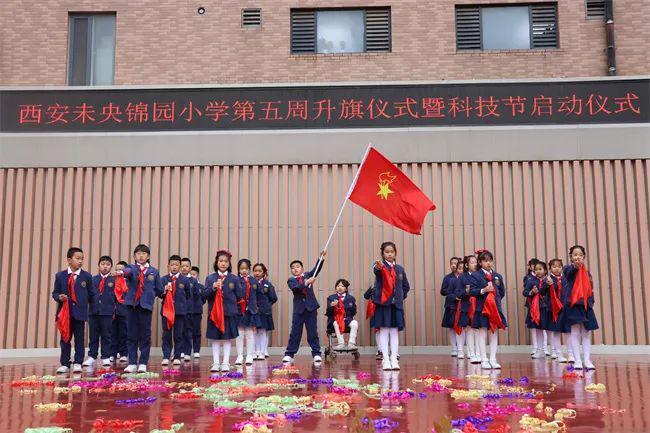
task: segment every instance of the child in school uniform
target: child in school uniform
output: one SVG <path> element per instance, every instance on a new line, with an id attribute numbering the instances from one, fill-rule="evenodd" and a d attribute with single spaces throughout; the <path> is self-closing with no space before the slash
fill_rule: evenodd
<path id="1" fill-rule="evenodd" d="M 168 261 L 168 274 L 161 277 L 161 281 L 164 291 L 160 296 L 162 300 L 161 305 L 162 347 L 163 356 L 162 365 L 167 366 L 169 362 L 172 352 L 172 340 L 173 342 L 173 365 L 180 365 L 182 360 L 187 352 L 185 337 L 185 328 L 186 316 L 190 299 L 190 288 L 191 282 L 189 278 L 180 273 L 181 259 L 180 255 L 171 255 Z"/>
<path id="2" fill-rule="evenodd" d="M 181 274 L 190 279 L 190 298 L 188 302 L 185 326 L 185 345 L 186 349 L 184 361 L 189 361 L 192 354 L 195 359 L 200 358 L 200 351 L 202 331 L 201 331 L 204 300 L 202 296 L 203 286 L 199 280 L 199 275 L 200 269 L 196 266 L 192 266 L 190 258 L 183 258 L 181 261 Z"/>
<path id="3" fill-rule="evenodd" d="M 383 242 L 379 248 L 383 260 L 374 262 L 373 269 L 375 276 L 374 292 L 372 301 L 375 305 L 374 326 L 379 328 L 378 339 L 378 344 L 383 355 L 382 364 L 382 370 L 400 370 L 398 360 L 399 334 L 405 327 L 403 303 L 411 289 L 403 267 L 395 262 L 397 251 L 394 242 Z"/>
<path id="4" fill-rule="evenodd" d="M 548 299 L 549 307 L 547 310 L 547 329 L 551 343 L 552 351 L 551 358 L 563 363 L 567 361 L 562 352 L 561 345 L 561 334 L 565 332 L 565 318 L 563 302 L 563 292 L 566 285 L 563 281 L 564 278 L 562 273 L 563 267 L 562 259 L 555 258 L 549 261 L 549 266 L 550 272 L 547 277 L 548 291 Z"/>
<path id="5" fill-rule="evenodd" d="M 127 328 L 126 319 L 127 313 L 123 297 L 128 289 L 123 275 L 114 277 L 114 282 L 115 308 L 112 323 L 112 332 L 111 341 L 113 346 L 112 353 L 112 358 L 117 362 L 124 363 L 128 362 L 127 352 Z M 119 261 L 115 266 L 116 271 L 121 272 L 129 264 L 124 261 Z"/>
<path id="6" fill-rule="evenodd" d="M 57 303 L 56 320 L 58 329 L 61 334 L 60 345 L 61 350 L 60 359 L 60 366 L 57 370 L 56 374 L 65 374 L 70 371 L 71 339 L 74 338 L 75 351 L 72 373 L 81 373 L 83 360 L 85 351 L 84 346 L 84 337 L 85 323 L 88 319 L 88 304 L 94 302 L 97 295 L 92 283 L 92 275 L 82 269 L 84 254 L 80 248 L 73 247 L 68 249 L 66 256 L 67 258 L 68 268 L 59 272 L 55 275 L 52 296 Z"/>
<path id="7" fill-rule="evenodd" d="M 547 264 L 541 261 L 536 261 L 533 266 L 534 276 L 528 277 L 522 293 L 527 300 L 528 310 L 526 318 L 526 327 L 534 331 L 536 335 L 535 340 L 538 345 L 535 352 L 532 356 L 533 359 L 540 359 L 545 357 L 545 349 L 543 345 L 544 340 L 542 332 L 548 327 L 547 321 L 548 317 L 548 300 L 547 296 L 549 289 L 547 278 Z"/>
<path id="8" fill-rule="evenodd" d="M 456 339 L 456 355 L 458 360 L 465 360 L 465 351 L 464 347 L 466 343 L 467 333 L 466 331 L 469 325 L 469 310 L 470 302 L 469 289 L 465 288 L 462 283 L 463 279 L 463 260 L 456 256 L 456 267 L 451 279 L 449 281 L 449 292 L 454 298 L 455 307 L 452 326 L 452 330 Z"/>
<path id="9" fill-rule="evenodd" d="M 230 371 L 229 361 L 232 342 L 238 336 L 239 314 L 239 302 L 244 296 L 240 278 L 232 273 L 231 259 L 232 255 L 228 250 L 219 250 L 216 254 L 213 268 L 215 272 L 211 274 L 206 278 L 203 291 L 203 297 L 208 303 L 208 312 L 209 316 L 207 322 L 206 337 L 210 340 L 213 354 L 213 363 L 210 372 L 226 372 Z M 221 349 L 223 349 L 223 361 L 219 362 Z"/>
<path id="10" fill-rule="evenodd" d="M 487 250 L 480 250 L 476 252 L 480 269 L 470 275 L 470 293 L 477 298 L 473 326 L 479 333 L 478 340 L 481 357 L 481 368 L 488 369 L 500 369 L 501 367 L 496 358 L 498 346 L 498 338 L 497 329 L 506 330 L 507 322 L 502 310 L 501 303 L 506 294 L 505 282 L 502 276 L 493 270 L 494 260 L 492 253 Z M 489 360 L 486 351 L 486 339 L 489 335 L 490 349 Z"/>
<path id="11" fill-rule="evenodd" d="M 459 261 L 458 257 L 452 257 L 449 262 L 450 269 L 450 273 L 443 278 L 440 291 L 440 295 L 445 297 L 444 306 L 444 311 L 441 326 L 447 329 L 449 340 L 451 347 L 451 356 L 456 357 L 458 353 L 458 347 L 456 334 L 454 330 L 454 323 L 456 312 L 457 300 L 452 285 L 452 279 L 456 278 L 456 271 Z"/>
<path id="12" fill-rule="evenodd" d="M 364 293 L 364 299 L 366 299 L 366 311 L 365 316 L 366 320 L 369 320 L 369 325 L 374 332 L 377 346 L 376 358 L 377 362 L 383 360 L 383 355 L 379 347 L 377 338 L 379 329 L 374 326 L 374 315 L 376 307 L 372 300 L 374 296 L 375 289 L 373 283 Z"/>
<path id="13" fill-rule="evenodd" d="M 264 263 L 256 263 L 253 267 L 253 276 L 256 282 L 255 284 L 257 289 L 256 294 L 260 322 L 260 326 L 256 329 L 255 340 L 255 349 L 254 360 L 263 360 L 269 356 L 268 352 L 269 332 L 274 331 L 274 325 L 272 313 L 272 307 L 278 300 L 275 288 L 272 283 L 268 280 L 268 270 Z"/>
<path id="14" fill-rule="evenodd" d="M 237 356 L 235 364 L 240 366 L 243 362 L 247 365 L 252 365 L 254 349 L 256 329 L 262 325 L 259 318 L 256 294 L 257 290 L 257 284 L 254 279 L 250 274 L 251 270 L 251 261 L 245 258 L 239 260 L 237 265 L 239 274 L 240 282 L 243 292 L 243 296 L 239 303 L 239 310 L 240 312 L 238 334 L 236 341 Z M 246 357 L 244 361 L 244 339 L 246 346 Z"/>
<path id="15" fill-rule="evenodd" d="M 575 245 L 570 248 L 569 253 L 571 264 L 565 266 L 563 272 L 566 283 L 566 289 L 564 303 L 566 324 L 570 331 L 569 343 L 572 348 L 572 352 L 575 357 L 574 368 L 591 370 L 596 369 L 590 358 L 592 331 L 597 330 L 599 326 L 593 308 L 594 304 L 593 281 L 585 263 L 586 251 L 582 245 Z M 584 365 L 580 357 L 580 345 L 583 351 Z"/>
<path id="16" fill-rule="evenodd" d="M 547 353 L 548 337 L 546 330 L 542 330 L 543 340 L 543 344 L 541 341 L 538 346 L 537 338 L 538 332 L 534 329 L 530 329 L 531 344 L 532 348 L 531 355 L 534 355 L 537 351 L 539 345 L 542 345 L 547 356 L 551 353 Z M 532 277 L 533 278 L 535 277 L 534 268 L 535 264 L 539 262 L 540 260 L 536 258 L 530 258 L 527 264 L 527 270 L 525 275 L 523 278 L 523 287 L 525 287 L 528 279 Z M 530 299 L 527 299 L 525 306 L 528 309 L 530 305 L 529 304 Z"/>
<path id="17" fill-rule="evenodd" d="M 327 319 L 327 332 L 336 334 L 337 344 L 334 348 L 338 350 L 342 350 L 346 348 L 343 333 L 349 333 L 347 349 L 357 349 L 356 342 L 358 326 L 358 322 L 354 318 L 357 311 L 356 300 L 348 291 L 350 283 L 344 279 L 338 279 L 335 284 L 335 289 L 336 293 L 329 295 L 327 299 L 327 308 L 326 313 Z"/>
<path id="18" fill-rule="evenodd" d="M 463 272 L 460 278 L 459 284 L 460 286 L 458 295 L 461 299 L 461 317 L 463 317 L 462 312 L 466 309 L 467 319 L 467 323 L 464 330 L 468 354 L 467 359 L 473 364 L 481 364 L 480 350 L 478 342 L 479 332 L 473 326 L 474 319 L 476 308 L 476 296 L 472 295 L 470 290 L 472 281 L 471 275 L 478 270 L 478 262 L 476 256 L 472 254 L 463 257 Z"/>
<path id="19" fill-rule="evenodd" d="M 151 327 L 152 315 L 155 297 L 161 297 L 164 291 L 158 270 L 149 264 L 150 250 L 147 245 L 140 244 L 134 248 L 134 257 L 135 263 L 126 266 L 122 272 L 115 272 L 115 276 L 123 275 L 127 283 L 128 290 L 124 297 L 127 313 L 127 335 L 128 365 L 125 369 L 125 373 L 146 372 L 149 359 L 151 344 Z"/>
<path id="20" fill-rule="evenodd" d="M 112 324 L 115 307 L 115 295 L 114 291 L 115 279 L 110 273 L 113 263 L 111 256 L 101 256 L 98 263 L 98 269 L 99 273 L 93 277 L 93 287 L 98 295 L 89 306 L 89 346 L 88 357 L 82 366 L 92 367 L 98 358 L 100 343 L 101 343 L 102 366 L 110 366 L 111 362 L 110 358 L 112 354 Z"/>
<path id="21" fill-rule="evenodd" d="M 293 308 L 291 329 L 287 346 L 285 350 L 285 355 L 282 360 L 283 363 L 292 363 L 294 355 L 298 352 L 304 326 L 306 329 L 308 342 L 310 346 L 314 364 L 318 364 L 322 363 L 321 350 L 317 326 L 317 311 L 320 306 L 315 296 L 313 285 L 324 264 L 324 257 L 327 251 L 322 251 L 319 259 L 314 267 L 309 272 L 304 272 L 303 263 L 299 260 L 293 260 L 290 264 L 291 277 L 288 278 L 287 283 L 289 288 L 293 293 Z"/>

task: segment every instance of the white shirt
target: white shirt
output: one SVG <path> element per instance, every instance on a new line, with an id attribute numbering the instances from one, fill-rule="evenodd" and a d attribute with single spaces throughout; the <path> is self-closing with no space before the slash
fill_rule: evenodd
<path id="1" fill-rule="evenodd" d="M 75 274 L 75 278 L 76 278 L 80 275 L 81 269 L 82 268 L 77 269 L 76 271 L 72 271 L 70 267 L 69 266 L 67 270 L 68 274 Z"/>

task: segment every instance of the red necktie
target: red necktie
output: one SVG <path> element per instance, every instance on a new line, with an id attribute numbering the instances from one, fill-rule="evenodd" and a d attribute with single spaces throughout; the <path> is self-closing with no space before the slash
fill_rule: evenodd
<path id="1" fill-rule="evenodd" d="M 303 283 L 303 275 L 299 275 L 297 278 L 300 285 L 304 284 Z M 302 289 L 302 293 L 305 298 L 307 297 L 307 289 L 306 287 Z"/>
<path id="2" fill-rule="evenodd" d="M 551 302 L 553 321 L 555 324 L 557 321 L 559 316 L 559 312 L 561 311 L 563 307 L 561 299 L 560 299 L 562 287 L 562 281 L 560 275 L 556 280 L 556 281 L 551 288 L 550 292 L 551 294 Z"/>
<path id="3" fill-rule="evenodd" d="M 575 279 L 571 295 L 570 306 L 573 307 L 578 300 L 582 299 L 585 310 L 589 309 L 588 308 L 588 300 L 592 293 L 592 285 L 585 265 L 579 267 L 577 275 Z"/>
<path id="4" fill-rule="evenodd" d="M 343 302 L 343 296 L 339 294 L 338 299 L 338 303 L 335 310 L 335 320 L 339 326 L 339 330 L 341 333 L 345 332 L 345 310 Z"/>
<path id="5" fill-rule="evenodd" d="M 543 283 L 543 279 L 539 279 L 539 286 L 534 287 L 538 289 L 538 293 L 533 296 L 530 307 L 530 313 L 532 321 L 539 326 L 541 322 L 540 298 L 539 290 Z"/>
<path id="6" fill-rule="evenodd" d="M 69 274 L 68 283 L 68 292 L 71 299 L 76 305 L 77 303 L 77 299 L 75 289 L 75 279 L 76 275 L 75 273 L 71 273 Z"/>
<path id="7" fill-rule="evenodd" d="M 100 280 L 99 290 L 100 294 L 103 294 L 105 287 L 105 281 L 106 277 L 105 276 L 101 276 L 101 282 Z"/>
<path id="8" fill-rule="evenodd" d="M 139 274 L 138 279 L 138 284 L 136 293 L 135 298 L 136 305 L 141 296 L 143 291 L 144 281 L 144 274 L 146 270 L 146 267 L 141 265 Z"/>
<path id="9" fill-rule="evenodd" d="M 383 305 L 393 296 L 394 288 L 396 281 L 396 273 L 394 265 L 389 267 L 383 264 L 381 271 L 382 279 L 382 283 L 381 304 Z"/>
<path id="10" fill-rule="evenodd" d="M 175 320 L 175 308 L 174 301 L 176 286 L 176 276 L 171 275 L 171 292 L 166 293 L 163 305 L 163 316 L 166 317 L 168 330 L 171 330 L 174 324 Z"/>
<path id="11" fill-rule="evenodd" d="M 251 287 L 248 276 L 244 276 L 243 278 L 245 282 L 246 289 L 245 293 L 245 297 L 239 301 L 241 313 L 242 315 L 245 314 L 246 309 L 248 302 L 250 294 L 250 289 Z"/>
<path id="12" fill-rule="evenodd" d="M 497 328 L 502 329 L 506 329 L 501 319 L 496 302 L 495 292 L 489 292 L 484 303 L 482 314 L 488 317 L 490 329 L 493 333 Z M 492 281 L 492 275 L 489 271 L 486 275 L 486 279 L 490 282 Z"/>
<path id="13" fill-rule="evenodd" d="M 216 293 L 215 298 L 210 314 L 210 318 L 214 325 L 220 330 L 222 334 L 225 333 L 225 322 L 223 302 L 223 295 L 222 288 L 218 288 Z M 225 275 L 220 275 L 219 280 L 223 283 L 225 279 Z"/>

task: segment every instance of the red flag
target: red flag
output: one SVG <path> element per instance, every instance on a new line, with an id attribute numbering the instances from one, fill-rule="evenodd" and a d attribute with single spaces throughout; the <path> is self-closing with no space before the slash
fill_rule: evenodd
<path id="1" fill-rule="evenodd" d="M 428 212 L 436 208 L 432 201 L 396 166 L 371 146 L 360 168 L 353 188 L 349 196 L 350 200 L 384 221 L 413 234 L 421 234 L 421 228 L 425 217 Z"/>

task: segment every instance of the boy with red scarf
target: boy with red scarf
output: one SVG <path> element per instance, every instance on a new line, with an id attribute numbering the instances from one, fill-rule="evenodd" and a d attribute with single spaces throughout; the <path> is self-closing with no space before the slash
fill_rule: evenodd
<path id="1" fill-rule="evenodd" d="M 326 316 L 328 317 L 327 324 L 327 332 L 330 334 L 334 333 L 337 338 L 337 345 L 333 348 L 337 350 L 342 350 L 346 348 L 343 335 L 345 333 L 349 333 L 348 349 L 357 349 L 356 342 L 358 326 L 358 322 L 354 320 L 357 310 L 356 301 L 354 297 L 347 292 L 350 284 L 346 279 L 338 279 L 335 284 L 335 293 L 327 297 L 327 305 Z"/>
<path id="2" fill-rule="evenodd" d="M 75 347 L 73 373 L 82 373 L 81 364 L 85 355 L 84 338 L 85 323 L 88 319 L 88 304 L 94 302 L 97 295 L 92 283 L 92 274 L 81 269 L 84 257 L 83 251 L 79 248 L 73 247 L 68 249 L 67 254 L 68 269 L 59 272 L 55 275 L 54 288 L 52 294 L 53 299 L 58 303 L 57 307 L 56 318 L 57 327 L 61 334 L 60 347 L 61 347 L 60 366 L 57 370 L 56 374 L 65 374 L 69 372 L 71 349 L 71 338 L 74 337 Z"/>
<path id="3" fill-rule="evenodd" d="M 173 338 L 173 365 L 180 365 L 183 359 L 185 354 L 188 354 L 190 349 L 187 345 L 185 339 L 186 333 L 185 329 L 190 300 L 191 280 L 187 277 L 180 273 L 181 259 L 180 255 L 171 255 L 168 261 L 168 274 L 161 277 L 161 283 L 164 288 L 164 293 L 160 296 L 162 299 L 161 305 L 162 347 L 163 356 L 162 365 L 167 366 L 170 360 Z"/>
<path id="4" fill-rule="evenodd" d="M 494 259 L 492 253 L 487 250 L 478 250 L 476 252 L 480 269 L 470 275 L 470 295 L 476 296 L 476 307 L 472 327 L 478 330 L 478 347 L 481 357 L 481 367 L 485 369 L 500 369 L 501 367 L 496 358 L 498 346 L 498 338 L 497 329 L 504 329 L 508 326 L 506 319 L 502 312 L 501 303 L 506 294 L 505 282 L 502 276 L 493 270 Z M 489 329 L 490 355 L 488 360 L 486 350 L 486 340 Z"/>
<path id="5" fill-rule="evenodd" d="M 583 369 L 583 364 L 580 358 L 580 346 L 582 345 L 585 369 L 592 370 L 596 368 L 590 359 L 591 341 L 591 331 L 599 328 L 593 307 L 594 303 L 593 284 L 591 275 L 585 263 L 586 250 L 582 245 L 573 245 L 569 251 L 571 264 L 564 267 L 563 273 L 565 277 L 566 285 L 564 304 L 566 325 L 570 328 L 569 344 L 575 357 L 574 369 Z"/>

